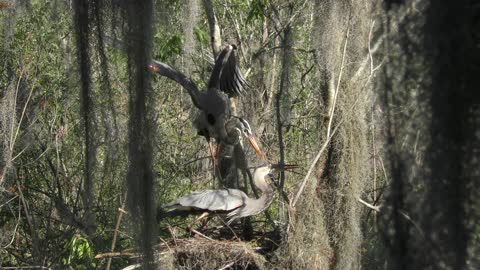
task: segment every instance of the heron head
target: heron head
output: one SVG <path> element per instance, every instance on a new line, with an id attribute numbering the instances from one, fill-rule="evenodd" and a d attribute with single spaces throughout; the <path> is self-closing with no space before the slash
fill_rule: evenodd
<path id="1" fill-rule="evenodd" d="M 154 73 L 155 73 L 159 72 L 160 68 L 156 63 L 151 63 L 149 66 L 150 71 Z"/>
<path id="2" fill-rule="evenodd" d="M 267 191 L 272 189 L 269 182 L 266 177 L 268 175 L 272 172 L 271 171 L 270 165 L 266 164 L 268 165 L 263 165 L 254 169 L 254 177 L 255 186 L 257 187 L 263 192 Z"/>
<path id="3" fill-rule="evenodd" d="M 255 169 L 254 173 L 260 177 L 264 177 L 268 175 L 272 175 L 277 172 L 284 171 L 291 171 L 296 168 L 298 168 L 298 165 L 288 164 L 282 164 L 278 163 L 276 164 L 264 164 L 260 166 L 256 167 L 254 167 Z"/>
<path id="4" fill-rule="evenodd" d="M 255 185 L 263 191 L 264 191 L 271 188 L 270 185 L 273 181 L 274 186 L 278 186 L 278 184 L 274 182 L 276 177 L 274 177 L 273 173 L 281 171 L 292 171 L 296 168 L 298 168 L 298 165 L 292 164 L 282 164 L 278 163 L 276 164 L 265 164 L 258 167 L 254 167 L 254 177 Z M 268 181 L 266 177 L 266 176 L 270 176 L 268 177 L 273 180 L 272 182 Z"/>
<path id="5" fill-rule="evenodd" d="M 248 122 L 244 119 L 240 117 L 237 117 L 238 121 L 236 127 L 237 130 L 246 137 L 253 136 L 253 134 L 250 126 Z"/>
<path id="6" fill-rule="evenodd" d="M 273 173 L 284 171 L 294 172 L 294 169 L 298 168 L 299 166 L 295 164 L 287 164 L 277 163 L 275 164 L 270 164 L 268 165 L 270 170 L 269 173 L 269 174 L 273 179 Z"/>
<path id="7" fill-rule="evenodd" d="M 247 138 L 250 144 L 254 149 L 258 156 L 262 158 L 263 159 L 265 159 L 265 155 L 260 149 L 253 135 L 252 130 L 248 122 L 244 119 L 240 117 L 238 117 L 238 122 L 235 128 L 242 134 Z"/>

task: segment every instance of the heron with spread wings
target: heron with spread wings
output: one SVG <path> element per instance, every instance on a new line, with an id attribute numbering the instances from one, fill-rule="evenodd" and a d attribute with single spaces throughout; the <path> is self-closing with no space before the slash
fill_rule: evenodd
<path id="1" fill-rule="evenodd" d="M 264 159 L 264 154 L 260 149 L 254 138 L 248 123 L 240 118 L 236 118 L 231 115 L 229 98 L 238 96 L 242 94 L 248 86 L 246 81 L 240 70 L 235 52 L 236 47 L 232 45 L 225 46 L 216 59 L 211 75 L 209 79 L 206 91 L 200 91 L 195 84 L 187 77 L 166 64 L 157 61 L 153 61 L 150 66 L 151 70 L 156 73 L 169 78 L 179 83 L 186 89 L 190 96 L 194 105 L 201 111 L 194 120 L 193 124 L 198 134 L 205 137 L 209 145 L 210 152 L 216 165 L 216 154 L 211 143 L 211 138 L 215 138 L 218 146 L 220 142 L 228 142 L 232 140 L 231 134 L 238 131 L 247 138 L 257 154 Z"/>

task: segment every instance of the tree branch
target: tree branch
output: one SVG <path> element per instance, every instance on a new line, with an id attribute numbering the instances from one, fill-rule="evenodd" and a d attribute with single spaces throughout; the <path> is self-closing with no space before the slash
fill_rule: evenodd
<path id="1" fill-rule="evenodd" d="M 215 60 L 220 51 L 221 47 L 221 37 L 220 30 L 216 16 L 213 7 L 212 1 L 210 0 L 205 0 L 204 2 L 205 6 L 205 10 L 207 18 L 209 24 L 210 32 L 211 44 Z"/>

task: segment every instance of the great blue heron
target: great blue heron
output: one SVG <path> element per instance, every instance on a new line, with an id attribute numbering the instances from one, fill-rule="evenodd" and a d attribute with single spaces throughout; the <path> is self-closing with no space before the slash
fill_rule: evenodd
<path id="1" fill-rule="evenodd" d="M 248 85 L 239 68 L 235 53 L 236 46 L 227 44 L 217 57 L 208 83 L 206 91 L 200 91 L 194 83 L 186 76 L 167 65 L 157 61 L 153 61 L 150 66 L 151 70 L 154 72 L 174 80 L 182 85 L 187 91 L 191 97 L 193 103 L 200 111 L 193 123 L 199 135 L 204 136 L 207 140 L 212 157 L 216 164 L 215 155 L 211 143 L 210 138 L 215 138 L 218 144 L 221 141 L 228 141 L 230 130 L 227 130 L 227 124 L 231 119 L 230 104 L 229 97 L 239 96 Z M 258 155 L 263 158 L 264 156 L 252 135 L 250 129 L 250 135 L 245 134 L 248 138 L 250 143 Z M 235 128 L 242 130 L 244 123 L 233 122 L 236 124 Z"/>
<path id="2" fill-rule="evenodd" d="M 274 189 L 265 177 L 276 170 L 288 170 L 298 167 L 295 165 L 277 165 L 266 165 L 258 167 L 254 171 L 254 184 L 262 193 L 261 197 L 257 199 L 253 199 L 247 196 L 243 191 L 236 189 L 207 190 L 195 192 L 163 205 L 162 209 L 171 209 L 163 214 L 167 216 L 183 216 L 191 214 L 202 214 L 197 218 L 189 225 L 190 229 L 196 222 L 210 214 L 224 214 L 229 218 L 227 225 L 240 218 L 255 215 L 260 213 L 270 206 L 274 193 Z"/>

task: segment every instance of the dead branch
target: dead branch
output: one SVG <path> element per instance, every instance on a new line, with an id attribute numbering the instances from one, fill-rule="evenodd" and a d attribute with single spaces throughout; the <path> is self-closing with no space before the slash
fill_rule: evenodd
<path id="1" fill-rule="evenodd" d="M 221 39 L 220 30 L 216 16 L 213 7 L 212 1 L 210 0 L 205 0 L 204 2 L 205 6 L 205 10 L 207 18 L 209 24 L 210 32 L 211 44 L 214 56 L 214 60 L 216 58 L 220 51 L 221 47 Z"/>
<path id="2" fill-rule="evenodd" d="M 110 262 L 112 258 L 119 257 L 131 257 L 140 256 L 140 254 L 139 253 L 125 252 L 110 252 L 106 253 L 97 254 L 94 259 L 100 259 L 109 258 L 109 260 Z M 108 263 L 106 269 L 109 269 L 110 265 Z"/>
<path id="3" fill-rule="evenodd" d="M 115 249 L 116 242 L 119 229 L 123 215 L 123 214 L 127 213 L 122 209 L 125 209 L 128 195 L 127 197 L 128 192 L 125 192 L 125 196 L 123 202 L 122 201 L 122 206 L 123 207 L 119 208 L 119 212 L 113 238 L 111 248 L 111 252 L 113 253 Z M 110 269 L 112 259 L 111 256 L 108 260 L 106 268 L 108 270 Z"/>
<path id="4" fill-rule="evenodd" d="M 2 247 L 2 249 L 6 249 L 7 248 L 14 242 L 15 236 L 17 234 L 17 230 L 20 223 L 21 217 L 21 209 L 22 209 L 19 205 L 18 209 L 19 207 L 18 215 L 18 219 L 13 232 L 12 234 L 12 238 L 11 240 L 6 246 Z M 13 198 L 19 197 L 17 196 Z M 20 202 L 19 203 L 20 205 Z M 12 212 L 13 214 L 13 211 Z"/>
<path id="5" fill-rule="evenodd" d="M 369 203 L 360 198 L 357 198 L 358 201 L 364 205 L 378 213 L 380 212 L 380 210 L 381 206 L 376 206 Z"/>

